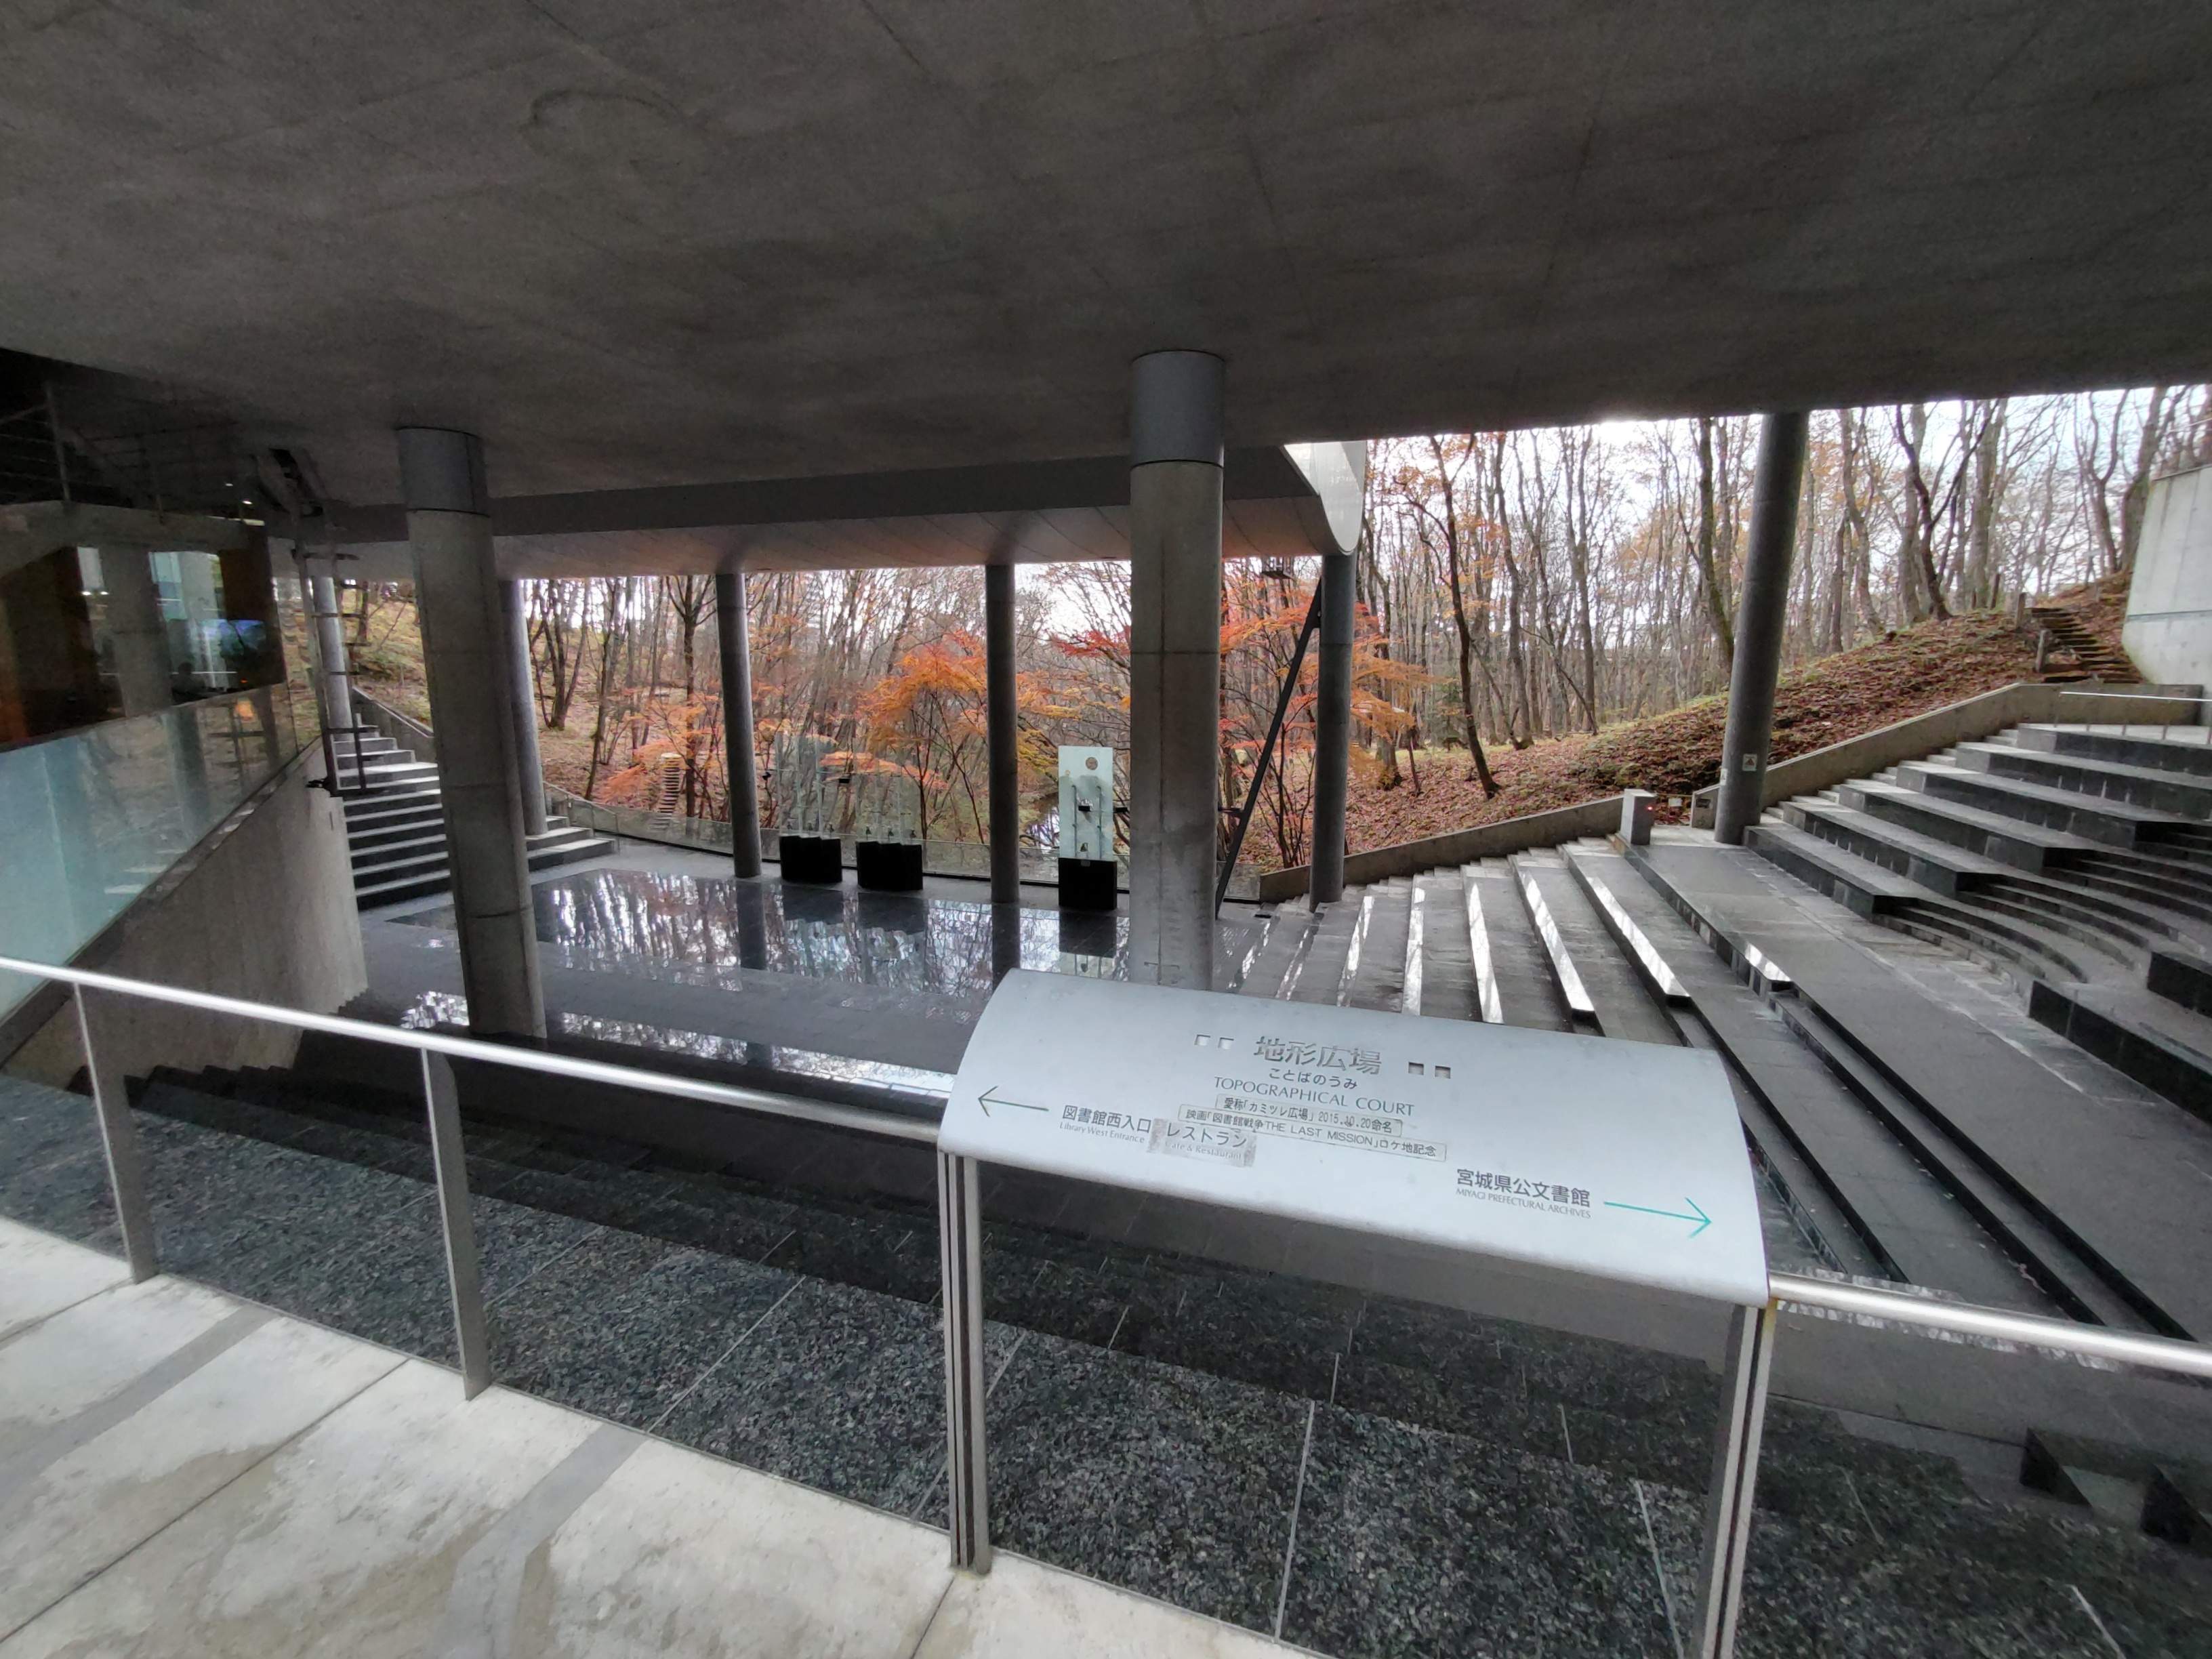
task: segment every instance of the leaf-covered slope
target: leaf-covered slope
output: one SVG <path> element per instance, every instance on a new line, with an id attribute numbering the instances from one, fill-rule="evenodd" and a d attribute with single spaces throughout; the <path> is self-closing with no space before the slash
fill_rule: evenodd
<path id="1" fill-rule="evenodd" d="M 1382 847 L 1592 799 L 1634 786 L 1659 794 L 1662 818 L 1686 818 L 1687 795 L 1716 781 L 1726 720 L 1724 691 L 1659 715 L 1583 735 L 1540 742 L 1525 750 L 1496 750 L 1490 756 L 1501 793 L 1486 801 L 1463 750 L 1427 751 L 1420 757 L 1420 794 L 1409 781 L 1383 791 L 1353 781 L 1347 837 L 1353 851 Z M 2004 613 L 1982 612 L 1913 627 L 1785 673 L 1778 686 L 1773 759 L 1786 759 L 2034 675 L 2034 633 L 2016 631 Z M 2062 597 L 2093 629 L 2117 644 L 2125 584 L 2105 583 Z"/>

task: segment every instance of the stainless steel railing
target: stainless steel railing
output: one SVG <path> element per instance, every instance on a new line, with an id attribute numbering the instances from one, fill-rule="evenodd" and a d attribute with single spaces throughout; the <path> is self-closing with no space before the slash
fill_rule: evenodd
<path id="1" fill-rule="evenodd" d="M 93 1095 L 127 1259 L 135 1279 L 159 1271 L 137 1132 L 105 1027 L 118 999 L 132 998 L 416 1050 L 419 1054 L 465 1395 L 472 1398 L 492 1381 L 453 1061 L 460 1059 L 698 1101 L 935 1146 L 937 1125 L 927 1121 L 746 1087 L 718 1084 L 431 1031 L 389 1026 L 0 956 L 0 969 L 73 987 Z M 1765 1401 L 1764 1380 L 1778 1313 L 1801 1308 L 1941 1334 L 2002 1340 L 2024 1348 L 2212 1381 L 2212 1349 L 2197 1343 L 1777 1272 L 1769 1275 L 1770 1302 L 1738 1327 L 1760 1346 L 1755 1364 L 1730 1363 L 1729 1373 L 1748 1379 L 1716 1465 L 1737 1513 L 1722 1559 L 1706 1563 L 1698 1629 L 1700 1659 L 1719 1659 L 1731 1650 Z M 990 1559 L 980 1373 L 981 1324 L 981 1218 L 975 1163 L 939 1151 L 939 1224 L 945 1320 L 950 1520 L 956 1565 L 986 1571 Z"/>

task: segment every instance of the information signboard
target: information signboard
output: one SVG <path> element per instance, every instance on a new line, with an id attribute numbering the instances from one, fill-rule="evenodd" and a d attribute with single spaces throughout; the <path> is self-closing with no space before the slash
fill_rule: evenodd
<path id="1" fill-rule="evenodd" d="M 1003 979 L 974 1030 L 939 1133 L 944 1152 L 1744 1305 L 1767 1302 L 1767 1273 L 1752 1172 L 1729 1084 L 1718 1057 L 1701 1050 L 1030 972 Z"/>

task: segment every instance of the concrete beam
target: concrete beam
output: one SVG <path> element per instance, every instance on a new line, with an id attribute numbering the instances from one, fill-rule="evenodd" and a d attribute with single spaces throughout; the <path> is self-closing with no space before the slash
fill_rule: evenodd
<path id="1" fill-rule="evenodd" d="M 574 578 L 590 575 L 712 574 L 740 561 L 750 570 L 951 567 L 990 563 L 1060 562 L 1126 558 L 1129 530 L 1129 462 L 1120 455 L 1088 459 L 598 491 L 494 500 L 489 507 L 502 578 Z M 1364 443 L 1228 449 L 1224 461 L 1224 556 L 1280 560 L 1334 551 L 1348 498 L 1357 537 L 1357 489 L 1365 473 Z M 356 562 L 350 568 L 369 580 L 404 580 L 404 511 L 397 506 L 335 506 L 324 526 Z"/>
<path id="2" fill-rule="evenodd" d="M 59 501 L 0 504 L 0 577 L 63 546 L 148 550 L 196 550 L 220 553 L 246 547 L 258 527 L 237 520 Z"/>

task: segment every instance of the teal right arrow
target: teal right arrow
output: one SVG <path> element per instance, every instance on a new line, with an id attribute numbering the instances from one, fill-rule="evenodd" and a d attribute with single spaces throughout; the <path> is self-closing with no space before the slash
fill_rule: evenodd
<path id="1" fill-rule="evenodd" d="M 1689 1206 L 1691 1213 L 1670 1212 L 1652 1207 L 1620 1203 L 1610 1200 L 1605 1201 L 1605 1206 L 1616 1208 L 1669 1218 L 1694 1221 L 1698 1224 L 1686 1237 L 1695 1237 L 1711 1224 L 1711 1218 L 1692 1200 L 1686 1198 L 1685 1201 Z"/>

